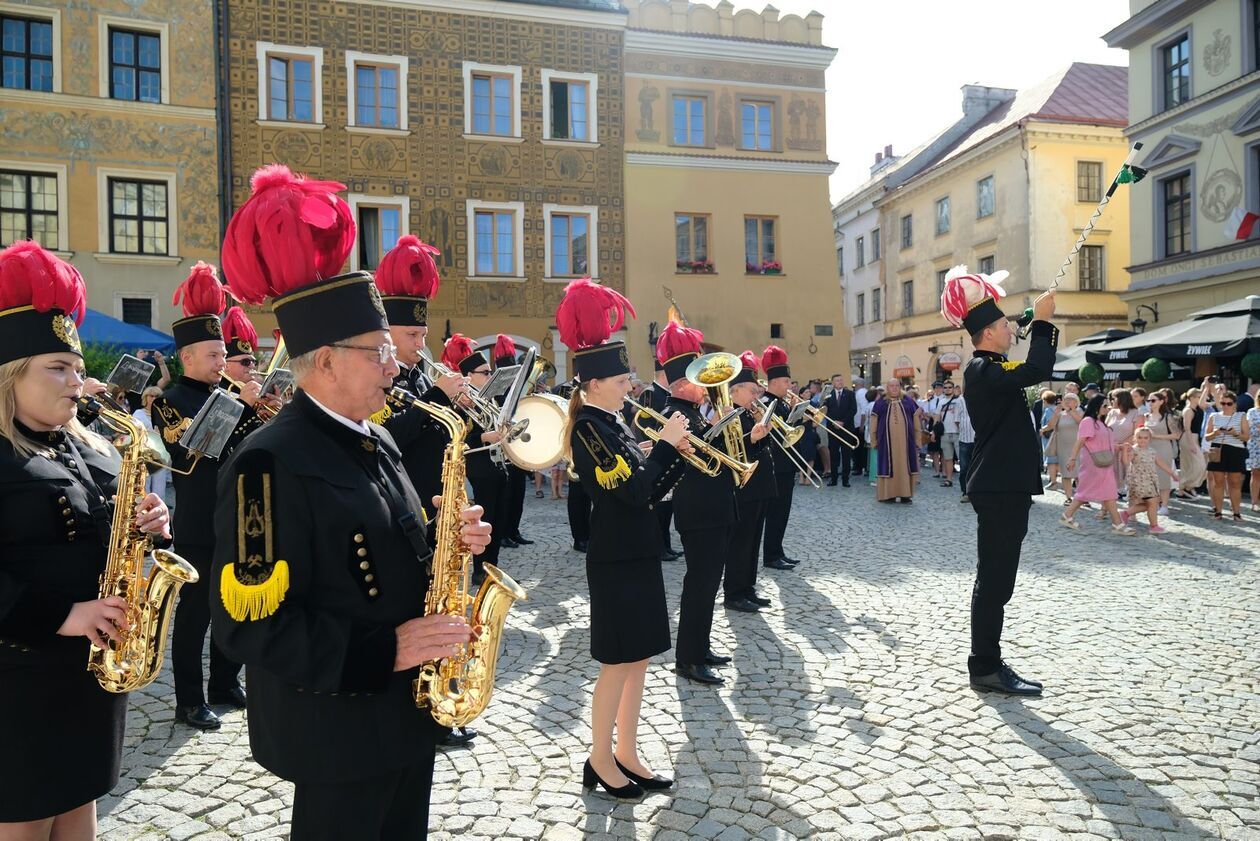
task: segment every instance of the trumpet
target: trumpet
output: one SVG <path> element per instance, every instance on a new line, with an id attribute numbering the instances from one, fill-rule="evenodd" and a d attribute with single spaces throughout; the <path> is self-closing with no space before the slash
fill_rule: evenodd
<path id="1" fill-rule="evenodd" d="M 694 452 L 679 455 L 689 464 L 705 475 L 712 477 L 717 476 L 725 466 L 731 470 L 739 487 L 745 486 L 758 466 L 757 462 L 740 461 L 693 434 L 688 433 L 687 439 Z M 668 422 L 668 418 L 656 411 L 626 396 L 625 401 L 637 410 L 635 425 L 648 439 L 654 442 L 660 440 L 659 430 L 643 424 L 644 418 L 663 425 Z"/>
<path id="2" fill-rule="evenodd" d="M 255 412 L 264 423 L 273 419 L 279 412 L 281 407 L 276 406 L 268 400 L 266 395 L 261 394 L 252 407 Z M 224 372 L 220 375 L 222 379 L 237 389 L 237 394 L 228 390 L 228 393 L 244 402 L 243 391 L 246 383 L 233 379 Z M 251 382 L 257 383 L 257 380 L 251 377 Z"/>
<path id="3" fill-rule="evenodd" d="M 688 365 L 685 374 L 688 381 L 708 389 L 712 402 L 721 417 L 735 410 L 730 395 L 729 383 L 742 371 L 743 366 L 739 357 L 725 352 L 715 352 L 700 356 Z M 741 428 L 734 423 L 729 423 L 722 429 L 727 451 L 731 457 L 740 462 L 749 462 Z"/>
<path id="4" fill-rule="evenodd" d="M 790 426 L 779 416 L 771 412 L 769 416 L 769 432 L 771 440 L 780 448 L 792 463 L 816 489 L 822 487 L 822 479 L 813 468 L 811 463 L 805 459 L 793 447 L 804 434 L 804 428 Z M 766 414 L 777 401 L 772 401 L 769 407 L 754 399 L 749 408 L 758 423 L 765 422 Z"/>
<path id="5" fill-rule="evenodd" d="M 500 414 L 498 405 L 482 397 L 476 388 L 469 384 L 465 384 L 465 395 L 469 398 L 470 404 L 462 407 L 471 419 L 485 430 L 497 429 L 500 425 Z M 441 377 L 459 374 L 439 362 L 433 360 L 426 350 L 420 354 L 421 363 L 429 377 L 435 380 Z"/>

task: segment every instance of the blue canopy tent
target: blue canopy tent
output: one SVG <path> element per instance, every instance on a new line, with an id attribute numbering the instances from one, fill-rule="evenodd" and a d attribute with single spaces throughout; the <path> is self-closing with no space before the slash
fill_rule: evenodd
<path id="1" fill-rule="evenodd" d="M 141 325 L 127 323 L 104 314 L 96 310 L 88 309 L 84 320 L 79 329 L 80 338 L 86 343 L 115 347 L 127 352 L 132 352 L 138 349 L 157 350 L 166 355 L 172 354 L 176 348 L 173 337 L 151 328 Z"/>

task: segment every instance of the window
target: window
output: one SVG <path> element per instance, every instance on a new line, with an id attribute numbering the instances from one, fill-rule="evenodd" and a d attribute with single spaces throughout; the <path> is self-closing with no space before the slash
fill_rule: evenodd
<path id="1" fill-rule="evenodd" d="M 150 181 L 109 178 L 109 252 L 121 254 L 169 255 L 169 225 L 168 184 L 164 181 Z"/>
<path id="2" fill-rule="evenodd" d="M 51 21 L 6 15 L 0 16 L 0 63 L 3 87 L 48 92 L 54 90 L 53 37 L 53 25 Z"/>
<path id="3" fill-rule="evenodd" d="M 349 103 L 350 125 L 354 127 L 407 130 L 406 90 L 409 62 L 406 57 L 375 55 L 346 51 L 347 77 L 351 82 L 348 93 Z"/>
<path id="4" fill-rule="evenodd" d="M 1250 5 L 1251 21 L 1251 30 L 1250 34 L 1252 49 L 1252 70 L 1260 69 L 1260 0 L 1251 0 Z"/>
<path id="5" fill-rule="evenodd" d="M 19 240 L 32 239 L 49 249 L 56 250 L 61 247 L 58 184 L 58 177 L 53 174 L 0 170 L 0 247 L 5 247 Z"/>
<path id="6" fill-rule="evenodd" d="M 465 130 L 473 134 L 488 137 L 520 137 L 521 67 L 486 65 L 464 62 L 463 67 L 465 86 Z"/>
<path id="7" fill-rule="evenodd" d="M 913 238 L 912 215 L 906 215 L 901 217 L 900 223 L 901 225 L 901 248 L 904 249 L 911 247 L 913 243 Z"/>
<path id="8" fill-rule="evenodd" d="M 541 74 L 546 97 L 544 103 L 544 139 L 592 142 L 596 141 L 596 103 L 598 88 L 598 74 L 575 74 L 562 76 L 554 71 L 544 69 Z"/>
<path id="9" fill-rule="evenodd" d="M 844 251 L 843 247 L 837 247 L 837 263 L 839 275 L 842 277 L 844 276 Z"/>
<path id="10" fill-rule="evenodd" d="M 874 289 L 871 291 L 872 299 L 872 321 L 877 322 L 881 320 L 881 289 Z"/>
<path id="11" fill-rule="evenodd" d="M 1163 201 L 1164 247 L 1163 256 L 1168 257 L 1189 252 L 1191 248 L 1191 202 L 1190 173 L 1185 172 L 1162 181 Z"/>
<path id="12" fill-rule="evenodd" d="M 1188 34 L 1160 49 L 1163 81 L 1163 109 L 1168 110 L 1190 99 L 1190 43 Z"/>
<path id="13" fill-rule="evenodd" d="M 141 325 L 152 328 L 153 320 L 153 298 L 142 298 L 122 297 L 121 302 L 121 319 L 124 323 Z"/>
<path id="14" fill-rule="evenodd" d="M 947 269 L 941 269 L 936 271 L 936 276 L 937 296 L 943 296 L 946 278 L 948 271 Z"/>
<path id="15" fill-rule="evenodd" d="M 267 98 L 268 104 L 267 119 L 280 121 L 314 122 L 314 63 L 311 59 L 280 56 L 268 56 Z"/>
<path id="16" fill-rule="evenodd" d="M 865 265 L 865 260 L 864 237 L 857 237 L 855 244 L 856 259 L 855 266 L 857 267 L 861 267 Z"/>
<path id="17" fill-rule="evenodd" d="M 673 100 L 673 145 L 692 146 L 706 146 L 707 109 L 707 98 L 702 96 L 674 95 Z"/>
<path id="18" fill-rule="evenodd" d="M 993 175 L 977 181 L 977 218 L 987 218 L 995 213 L 995 192 Z"/>
<path id="19" fill-rule="evenodd" d="M 937 200 L 935 207 L 935 232 L 938 237 L 949 232 L 951 228 L 951 216 L 950 199 L 948 196 Z"/>
<path id="20" fill-rule="evenodd" d="M 863 325 L 865 322 L 865 293 L 860 293 L 856 295 L 855 317 L 856 315 L 855 325 Z"/>
<path id="21" fill-rule="evenodd" d="M 1105 291 L 1104 262 L 1104 246 L 1098 245 L 1084 245 L 1080 251 L 1078 265 L 1078 283 L 1080 291 Z"/>
<path id="22" fill-rule="evenodd" d="M 378 267 L 383 256 L 396 245 L 402 234 L 403 213 L 399 206 L 385 206 L 357 205 L 358 233 L 358 269 L 372 271 Z"/>
<path id="23" fill-rule="evenodd" d="M 155 103 L 160 103 L 162 99 L 161 37 L 158 33 L 126 30 L 110 27 L 109 32 L 109 96 L 114 99 Z"/>
<path id="24" fill-rule="evenodd" d="M 712 272 L 713 267 L 709 257 L 710 216 L 706 214 L 693 214 L 675 213 L 676 255 L 676 270 L 682 272 Z"/>
<path id="25" fill-rule="evenodd" d="M 913 280 L 907 280 L 902 283 L 902 315 L 907 316 L 912 315 L 914 307 L 914 284 Z"/>
<path id="26" fill-rule="evenodd" d="M 988 275 L 994 273 L 994 256 L 990 255 L 988 256 L 980 257 L 978 270 L 980 273 Z"/>
<path id="27" fill-rule="evenodd" d="M 753 273 L 777 272 L 781 270 L 776 248 L 776 219 L 772 217 L 750 217 L 745 217 L 745 235 L 746 271 Z"/>
<path id="28" fill-rule="evenodd" d="M 768 151 L 773 149 L 773 104 L 766 102 L 754 102 L 746 101 L 741 103 L 741 148 L 748 150 Z"/>
<path id="29" fill-rule="evenodd" d="M 579 277 L 594 274 L 591 267 L 592 217 L 590 213 L 580 213 L 552 211 L 549 215 L 549 249 L 548 264 L 550 277 Z"/>
<path id="30" fill-rule="evenodd" d="M 783 323 L 770 323 L 770 339 L 780 339 L 784 338 Z"/>
<path id="31" fill-rule="evenodd" d="M 871 232 L 872 254 L 871 258 L 872 262 L 881 260 L 881 232 L 878 227 Z"/>
<path id="32" fill-rule="evenodd" d="M 1077 202 L 1096 204 L 1102 200 L 1102 162 L 1081 161 L 1077 163 Z"/>

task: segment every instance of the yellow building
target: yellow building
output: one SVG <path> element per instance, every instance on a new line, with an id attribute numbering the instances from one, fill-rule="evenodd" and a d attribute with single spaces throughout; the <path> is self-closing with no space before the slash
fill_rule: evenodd
<path id="1" fill-rule="evenodd" d="M 1031 89 L 995 97 L 999 101 L 966 133 L 915 174 L 876 202 L 883 242 L 884 335 L 880 343 L 883 374 L 923 383 L 946 376 L 973 351 L 967 336 L 945 323 L 939 313 L 944 276 L 957 263 L 980 271 L 1009 270 L 1005 308 L 1010 315 L 1021 311 L 1053 281 L 1061 264 L 1127 155 L 1128 145 L 1122 133 L 1126 120 L 1126 68 L 1076 63 Z M 1062 327 L 1062 345 L 1108 327 L 1123 327 L 1127 319 L 1119 294 L 1127 285 L 1124 269 L 1129 260 L 1128 196 L 1118 191 L 1084 249 L 1059 285 L 1057 322 Z M 1011 356 L 1022 359 L 1028 345 L 1015 345 Z"/>
<path id="2" fill-rule="evenodd" d="M 701 329 L 710 345 L 735 352 L 776 343 L 788 350 L 797 377 L 825 376 L 848 368 L 849 341 L 834 252 L 827 178 L 835 166 L 826 158 L 824 73 L 836 51 L 821 44 L 822 15 L 780 17 L 775 8 L 737 11 L 725 0 L 715 7 L 686 0 L 626 0 L 629 16 L 625 48 L 627 290 L 640 316 L 626 334 L 633 364 L 640 373 L 651 373 L 654 329 L 665 324 L 668 287 L 691 326 Z"/>
<path id="3" fill-rule="evenodd" d="M 213 4 L 158 0 L 142 3 L 102 0 L 88 4 L 0 2 L 4 47 L 3 83 L 0 87 L 0 245 L 32 237 L 72 262 L 86 278 L 89 307 L 126 321 L 166 330 L 178 314 L 170 302 L 171 291 L 197 259 L 217 260 L 219 235 Z"/>
<path id="4" fill-rule="evenodd" d="M 1108 46 L 1128 49 L 1131 72 L 1128 137 L 1145 145 L 1136 163 L 1149 169 L 1147 179 L 1132 187 L 1130 280 L 1122 295 L 1132 317 L 1156 326 L 1176 322 L 1196 311 L 1260 292 L 1260 236 L 1241 241 L 1226 229 L 1233 211 L 1260 212 L 1260 10 L 1255 3 L 1130 0 L 1131 18 L 1104 36 Z"/>

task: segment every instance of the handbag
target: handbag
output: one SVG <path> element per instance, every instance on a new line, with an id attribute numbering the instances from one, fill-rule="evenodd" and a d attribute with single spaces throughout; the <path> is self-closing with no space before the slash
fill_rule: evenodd
<path id="1" fill-rule="evenodd" d="M 1085 446 L 1086 452 L 1089 453 L 1091 460 L 1095 467 L 1103 468 L 1110 467 L 1114 464 L 1115 458 L 1115 452 L 1110 449 L 1094 451 Z"/>
<path id="2" fill-rule="evenodd" d="M 1207 463 L 1210 464 L 1216 464 L 1221 462 L 1222 456 L 1222 447 L 1219 445 L 1212 445 L 1204 455 Z"/>

